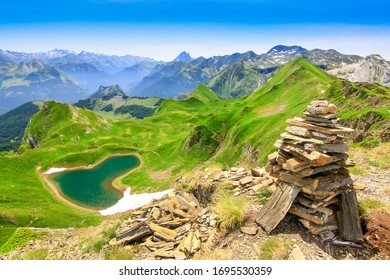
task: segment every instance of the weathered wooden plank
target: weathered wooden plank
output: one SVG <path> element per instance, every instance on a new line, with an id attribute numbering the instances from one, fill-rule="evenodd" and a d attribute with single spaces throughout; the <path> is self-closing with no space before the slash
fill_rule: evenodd
<path id="1" fill-rule="evenodd" d="M 325 143 L 321 140 L 313 138 L 306 138 L 297 136 L 292 134 L 286 133 L 282 133 L 281 136 L 282 137 L 286 139 L 289 139 L 298 141 L 304 143 L 310 143 L 323 144 Z"/>
<path id="2" fill-rule="evenodd" d="M 348 145 L 344 143 L 339 143 L 341 144 L 306 144 L 304 145 L 304 149 L 308 151 L 315 151 L 329 153 L 345 153 L 349 151 Z"/>
<path id="3" fill-rule="evenodd" d="M 308 208 L 298 203 L 293 203 L 290 208 L 288 212 L 295 215 L 317 224 L 321 225 L 327 222 L 328 220 L 328 215 L 325 214 L 321 212 L 315 212 L 308 210 L 311 208 Z"/>
<path id="4" fill-rule="evenodd" d="M 270 199 L 263 208 L 262 208 L 257 217 L 256 222 L 259 225 L 269 234 L 279 223 L 284 217 L 291 206 L 291 205 L 298 194 L 300 189 L 296 186 L 292 184 L 280 183 L 280 184 Z"/>
<path id="5" fill-rule="evenodd" d="M 363 242 L 363 234 L 361 225 L 360 220 L 357 200 L 355 191 L 352 189 L 347 189 L 341 196 L 341 210 L 338 214 L 339 230 L 340 235 L 342 239 L 355 242 Z"/>

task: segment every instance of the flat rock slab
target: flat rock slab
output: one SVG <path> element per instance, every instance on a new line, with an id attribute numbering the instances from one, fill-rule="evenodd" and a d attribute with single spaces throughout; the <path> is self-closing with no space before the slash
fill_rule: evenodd
<path id="1" fill-rule="evenodd" d="M 243 233 L 250 235 L 256 235 L 258 231 L 258 228 L 254 226 L 242 226 L 244 227 L 240 227 L 240 231 Z"/>
<path id="2" fill-rule="evenodd" d="M 240 185 L 245 185 L 251 183 L 253 180 L 253 178 L 248 176 L 249 177 L 246 177 L 240 180 Z"/>
<path id="3" fill-rule="evenodd" d="M 292 184 L 285 183 L 281 183 L 280 185 L 273 194 L 271 198 L 261 210 L 255 222 L 262 227 L 269 234 L 279 223 L 285 216 L 299 192 L 300 188 Z"/>
<path id="4" fill-rule="evenodd" d="M 292 250 L 289 256 L 289 260 L 306 260 L 305 256 L 304 255 L 298 245 L 294 245 Z"/>

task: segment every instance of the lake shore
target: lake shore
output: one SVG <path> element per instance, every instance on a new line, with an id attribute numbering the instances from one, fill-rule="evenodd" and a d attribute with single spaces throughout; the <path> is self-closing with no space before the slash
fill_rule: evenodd
<path id="1" fill-rule="evenodd" d="M 124 196 L 114 205 L 106 209 L 98 211 L 100 214 L 104 216 L 112 215 L 124 212 L 129 210 L 133 210 L 146 205 L 150 203 L 154 200 L 160 199 L 169 193 L 173 191 L 173 189 L 169 189 L 164 191 L 152 193 L 133 194 L 133 195 L 130 194 L 131 190 L 128 186 L 124 192 Z"/>
<path id="2" fill-rule="evenodd" d="M 121 183 L 122 178 L 126 177 L 131 173 L 143 166 L 143 162 L 139 154 L 118 154 L 105 156 L 104 158 L 91 165 L 87 166 L 77 166 L 66 168 L 68 167 L 52 167 L 44 172 L 40 172 L 40 167 L 37 168 L 37 172 L 43 180 L 44 185 L 48 186 L 51 193 L 57 198 L 69 205 L 78 209 L 96 213 L 96 214 L 100 214 L 98 209 L 92 209 L 76 203 L 71 200 L 63 195 L 60 190 L 57 184 L 51 179 L 51 175 L 59 172 L 75 170 L 86 169 L 91 169 L 95 167 L 103 162 L 109 158 L 113 157 L 128 156 L 134 156 L 139 160 L 139 164 L 124 174 L 114 179 L 111 183 L 111 187 L 120 191 L 124 194 L 127 190 L 128 186 Z M 123 196 L 117 203 L 125 197 Z M 125 209 L 122 205 L 120 209 Z M 117 204 L 114 204 L 112 207 Z"/>

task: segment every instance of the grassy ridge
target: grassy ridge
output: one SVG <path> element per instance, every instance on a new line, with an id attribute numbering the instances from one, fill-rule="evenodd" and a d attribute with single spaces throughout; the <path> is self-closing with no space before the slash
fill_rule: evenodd
<path id="1" fill-rule="evenodd" d="M 32 115 L 39 111 L 40 107 L 42 106 L 42 102 L 39 101 L 35 102 L 29 102 L 18 107 L 0 116 L 0 151 L 7 151 L 12 150 L 17 151 L 21 143 L 24 132 L 27 125 Z"/>
<path id="2" fill-rule="evenodd" d="M 142 120 L 127 120 L 109 121 L 88 110 L 77 108 L 71 105 L 48 102 L 50 109 L 43 109 L 34 116 L 26 132 L 39 142 L 39 147 L 31 150 L 27 144 L 21 147 L 22 154 L 4 153 L 0 157 L 0 224 L 11 233 L 13 227 L 25 225 L 47 227 L 87 226 L 98 222 L 102 219 L 90 213 L 75 209 L 58 200 L 43 183 L 36 170 L 39 165 L 43 171 L 51 167 L 68 167 L 93 164 L 112 154 L 137 154 L 143 162 L 142 166 L 123 179 L 121 183 L 132 187 L 132 191 L 145 191 L 167 189 L 181 171 L 188 171 L 207 163 L 217 162 L 227 166 L 235 165 L 239 162 L 254 164 L 264 163 L 268 153 L 275 149 L 273 144 L 285 127 L 285 119 L 301 114 L 311 99 L 322 96 L 321 91 L 328 91 L 337 80 L 304 60 L 298 59 L 283 67 L 270 82 L 249 96 L 235 100 L 217 100 L 214 93 L 202 84 L 185 100 L 164 100 L 153 116 Z"/>

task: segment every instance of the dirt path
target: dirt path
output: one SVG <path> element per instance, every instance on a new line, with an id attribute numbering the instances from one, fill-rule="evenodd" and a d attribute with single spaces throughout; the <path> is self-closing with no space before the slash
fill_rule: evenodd
<path id="1" fill-rule="evenodd" d="M 265 117 L 270 116 L 274 114 L 278 113 L 284 110 L 286 106 L 287 105 L 283 104 L 276 107 L 273 107 L 259 115 L 259 117 Z"/>

